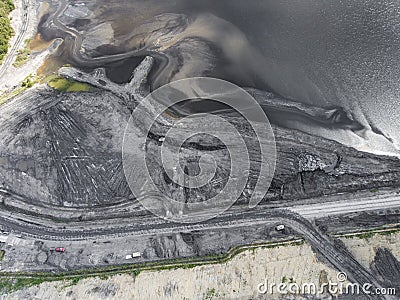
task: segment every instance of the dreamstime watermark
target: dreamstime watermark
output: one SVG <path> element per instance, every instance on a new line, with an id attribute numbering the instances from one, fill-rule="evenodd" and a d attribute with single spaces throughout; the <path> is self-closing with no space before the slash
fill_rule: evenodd
<path id="1" fill-rule="evenodd" d="M 342 294 L 353 295 L 396 295 L 396 288 L 377 288 L 368 282 L 362 285 L 356 283 L 352 283 L 347 280 L 347 275 L 343 272 L 339 272 L 337 275 L 336 281 L 329 280 L 326 282 L 320 284 L 310 283 L 296 283 L 293 279 L 289 282 L 274 283 L 269 282 L 267 278 L 262 282 L 258 284 L 257 289 L 258 293 L 263 294 L 280 294 L 284 295 L 288 294 L 299 295 L 303 295 L 307 294 L 317 296 L 325 294 L 338 295 Z"/>
<path id="2" fill-rule="evenodd" d="M 125 130 L 123 146 L 123 168 L 130 189 L 143 206 L 148 210 L 162 218 L 177 222 L 191 223 L 206 220 L 214 217 L 226 210 L 246 192 L 249 199 L 249 206 L 254 207 L 261 201 L 269 189 L 275 170 L 276 151 L 274 135 L 266 114 L 254 98 L 243 89 L 227 81 L 211 78 L 198 77 L 176 81 L 163 86 L 151 93 L 140 102 L 133 112 Z M 187 100 L 200 100 L 215 102 L 226 106 L 244 121 L 239 124 L 233 124 L 219 114 L 202 113 L 194 114 L 181 118 L 165 117 L 165 113 L 171 106 Z M 218 180 L 223 181 L 224 185 L 216 194 L 202 201 L 195 201 L 181 196 L 188 189 L 200 189 Z M 211 147 L 216 139 L 229 153 L 214 151 L 203 151 L 184 146 L 185 142 L 200 135 L 209 137 L 205 144 Z M 200 156 L 197 162 L 199 171 L 195 174 L 188 174 L 187 159 L 194 155 Z M 256 184 L 249 187 L 250 165 L 257 163 Z M 167 193 L 163 187 L 165 175 L 173 182 L 175 191 Z M 218 163 L 229 161 L 229 174 L 222 174 Z M 258 146 L 249 148 L 243 133 L 248 137 L 252 135 L 252 142 L 257 142 Z M 259 150 L 259 158 L 252 158 L 255 148 Z M 153 139 L 149 145 L 149 137 Z"/>

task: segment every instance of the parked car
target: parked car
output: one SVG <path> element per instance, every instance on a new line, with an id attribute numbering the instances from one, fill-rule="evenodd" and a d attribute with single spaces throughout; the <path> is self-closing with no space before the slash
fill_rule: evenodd
<path id="1" fill-rule="evenodd" d="M 59 252 L 65 252 L 65 248 L 63 247 L 58 247 L 54 249 L 56 250 L 54 251 Z"/>

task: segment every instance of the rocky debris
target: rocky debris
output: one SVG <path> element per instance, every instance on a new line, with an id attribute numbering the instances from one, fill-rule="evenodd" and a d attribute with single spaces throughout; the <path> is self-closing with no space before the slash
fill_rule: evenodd
<path id="1" fill-rule="evenodd" d="M 146 261 L 152 261 L 167 258 L 171 259 L 209 255 L 227 252 L 231 247 L 268 240 L 290 239 L 296 237 L 288 231 L 284 232 L 277 232 L 274 225 L 262 224 L 258 226 L 248 225 L 241 227 L 224 228 L 209 230 L 202 230 L 184 233 L 174 233 L 140 236 L 135 236 L 135 232 L 122 238 L 115 237 L 111 238 L 99 237 L 94 240 L 66 241 L 62 238 L 56 241 L 33 242 L 30 238 L 19 239 L 14 242 L 14 246 L 5 246 L 1 249 L 7 251 L 1 264 L 2 271 L 43 271 L 52 272 L 64 270 L 73 270 L 131 263 Z M 134 260 L 126 260 L 125 256 L 133 252 L 140 252 L 143 256 Z M 61 253 L 54 252 L 54 247 L 64 246 L 67 252 Z"/>
<path id="2" fill-rule="evenodd" d="M 93 56 L 95 49 L 104 45 L 108 45 L 113 43 L 114 37 L 114 31 L 111 23 L 106 22 L 98 25 L 94 27 L 86 34 L 81 46 L 83 46 L 81 50 L 87 55 Z"/>
<path id="3" fill-rule="evenodd" d="M 333 141 L 318 138 L 299 132 L 291 131 L 291 135 L 280 128 L 274 128 L 277 145 L 278 158 L 276 171 L 272 187 L 280 187 L 280 198 L 285 199 L 291 199 L 297 197 L 304 198 L 321 195 L 372 189 L 383 187 L 398 187 L 400 183 L 400 162 L 398 158 L 382 156 L 361 152 Z"/>
<path id="4" fill-rule="evenodd" d="M 257 100 L 261 106 L 266 108 L 266 112 L 273 121 L 279 122 L 271 112 L 278 112 L 278 116 L 284 113 L 293 113 L 295 115 L 304 117 L 317 122 L 322 126 L 329 126 L 339 128 L 346 128 L 355 130 L 359 130 L 363 129 L 363 126 L 355 120 L 351 113 L 346 111 L 340 107 L 330 107 L 328 108 L 315 106 L 290 100 L 279 96 L 267 91 L 263 91 L 252 88 L 245 88 L 245 90 Z"/>
<path id="5" fill-rule="evenodd" d="M 321 231 L 326 232 L 336 232 L 357 230 L 370 228 L 372 223 L 377 227 L 383 226 L 387 224 L 397 224 L 400 217 L 400 209 L 377 209 L 376 211 L 366 212 L 357 212 L 349 214 L 339 215 L 327 217 L 322 218 L 315 220 L 315 224 L 319 227 Z"/>
<path id="6" fill-rule="evenodd" d="M 168 258 L 183 257 L 194 256 L 195 254 L 190 246 L 185 243 L 180 234 L 176 234 L 172 236 L 163 236 L 155 238 L 151 240 L 151 245 L 155 252 L 146 249 L 146 254 L 152 257 L 154 252 L 158 258 Z"/>
<path id="7" fill-rule="evenodd" d="M 41 252 L 36 256 L 36 260 L 39 265 L 41 265 L 45 264 L 48 259 L 48 257 L 47 253 L 43 252 Z"/>
<path id="8" fill-rule="evenodd" d="M 228 261 L 220 264 L 213 264 L 190 268 L 173 269 L 157 271 L 142 271 L 136 278 L 128 274 L 111 276 L 105 279 L 97 277 L 80 280 L 76 285 L 68 286 L 68 282 L 46 282 L 39 286 L 30 287 L 13 293 L 5 297 L 5 299 L 32 299 L 36 296 L 47 299 L 69 299 L 73 298 L 106 299 L 157 299 L 161 297 L 165 299 L 205 299 L 207 295 L 213 295 L 217 298 L 258 299 L 265 299 L 267 295 L 258 293 L 257 286 L 267 278 L 269 282 L 279 284 L 283 281 L 300 283 L 313 283 L 317 285 L 327 279 L 337 283 L 337 270 L 333 269 L 319 261 L 309 245 L 305 244 L 298 246 L 262 247 L 242 252 Z M 354 256 L 361 261 L 369 258 L 368 252 L 371 248 L 371 244 L 385 244 L 385 238 L 377 235 L 372 238 L 370 243 L 359 245 L 359 239 L 344 239 L 345 243 L 353 242 L 356 246 L 351 246 L 351 250 L 360 249 Z M 313 295 L 300 295 L 284 297 L 278 299 L 336 299 L 332 295 L 324 294 L 317 297 Z M 365 299 L 365 295 L 343 295 L 336 298 L 342 300 Z M 223 235 L 222 229 L 219 236 Z M 396 259 L 399 255 L 397 250 Z"/>
<path id="9" fill-rule="evenodd" d="M 119 288 L 118 286 L 112 282 L 105 282 L 101 284 L 88 284 L 87 289 L 83 296 L 79 291 L 75 290 L 74 285 L 67 281 L 60 283 L 58 289 L 59 291 L 54 293 L 54 295 L 50 298 L 69 299 L 113 299 L 117 293 Z M 42 294 L 38 286 L 34 286 L 28 289 L 24 289 L 18 292 L 18 299 L 33 299 L 36 297 L 34 295 Z M 10 297 L 5 297 L 1 299 L 7 299 Z M 59 295 L 62 294 L 62 296 Z"/>
<path id="10" fill-rule="evenodd" d="M 146 248 L 143 253 L 143 257 L 147 259 L 153 260 L 157 258 L 158 258 L 156 251 L 155 251 L 154 247 L 150 246 Z"/>
<path id="11" fill-rule="evenodd" d="M 100 95 L 82 98 L 78 95 L 63 95 L 59 98 L 54 93 L 42 92 L 33 96 L 40 102 L 34 110 L 27 107 L 30 111 L 30 116 L 19 115 L 9 118 L 0 124 L 1 129 L 9 128 L 0 135 L 2 141 L 1 158 L 9 164 L 3 164 L 0 169 L 2 176 L 2 188 L 12 191 L 22 196 L 29 202 L 38 203 L 38 201 L 64 206 L 90 206 L 103 203 L 112 202 L 115 197 L 128 197 L 130 193 L 124 180 L 119 146 L 122 142 L 123 124 L 129 116 L 129 110 L 110 99 L 108 95 Z M 14 105 L 22 107 L 26 106 L 25 101 L 32 101 L 30 96 L 29 99 L 23 98 Z M 13 107 L 6 108 L 2 112 L 14 114 L 13 110 L 19 108 Z M 99 102 L 97 97 L 101 97 L 103 101 Z"/>
<path id="12" fill-rule="evenodd" d="M 116 84 L 106 77 L 105 68 L 100 68 L 96 69 L 91 73 L 85 73 L 75 68 L 69 67 L 61 67 L 58 72 L 60 76 L 62 76 L 74 80 L 87 83 L 91 85 L 113 93 L 120 98 L 127 101 L 125 104 L 131 109 L 133 109 L 134 103 L 139 101 L 149 93 L 149 88 L 147 80 L 149 74 L 154 63 L 154 58 L 147 56 L 133 72 L 132 77 L 130 82 L 126 84 Z"/>
<path id="13" fill-rule="evenodd" d="M 28 203 L 49 203 L 56 206 L 70 206 L 81 207 L 99 205 L 110 205 L 132 197 L 122 170 L 121 151 L 124 130 L 133 108 L 148 92 L 147 78 L 154 60 L 148 56 L 133 73 L 131 82 L 123 85 L 112 83 L 105 75 L 104 70 L 99 69 L 90 75 L 73 68 L 61 68 L 60 74 L 69 78 L 91 84 L 102 90 L 89 93 L 60 93 L 32 90 L 1 107 L 0 131 L 1 189 L 20 196 Z M 269 192 L 265 198 L 264 203 L 280 202 L 329 194 L 398 186 L 400 182 L 400 162 L 398 158 L 381 156 L 360 152 L 333 141 L 320 138 L 302 132 L 273 126 L 278 154 L 274 178 Z M 224 185 L 228 177 L 230 168 L 226 147 L 213 139 L 198 135 L 186 143 L 182 149 L 188 174 L 195 174 L 198 170 L 197 158 L 206 153 L 211 154 L 217 161 L 217 172 L 212 181 L 201 188 L 188 190 L 176 186 L 167 175 L 160 162 L 160 141 L 175 120 L 171 115 L 164 114 L 157 119 L 148 136 L 148 160 L 153 179 L 165 194 L 175 195 L 185 203 L 202 201 L 215 195 Z M 241 132 L 248 148 L 251 161 L 250 180 L 238 203 L 246 203 L 259 175 L 259 145 L 248 125 L 238 115 L 222 115 Z M 144 114 L 136 123 L 141 126 L 150 120 Z M 179 142 L 168 140 L 164 142 L 173 146 Z M 257 96 L 261 102 L 263 93 L 259 92 Z M 152 108 L 148 107 L 148 114 L 152 116 Z M 309 114 L 316 110 L 309 108 Z M 324 114 L 317 110 L 319 115 Z"/>
<path id="14" fill-rule="evenodd" d="M 83 3 L 78 3 L 75 5 L 68 5 L 68 7 L 64 10 L 63 15 L 65 18 L 76 19 L 80 19 L 84 18 L 89 17 L 91 12 L 90 11 L 88 7 Z"/>
<path id="15" fill-rule="evenodd" d="M 96 286 L 92 288 L 89 292 L 89 293 L 98 299 L 107 299 L 111 298 L 115 296 L 117 292 L 117 287 L 115 284 L 111 283 L 107 283 L 107 284 Z M 73 297 L 73 294 L 69 295 Z"/>
<path id="16" fill-rule="evenodd" d="M 400 288 L 400 264 L 399 260 L 395 257 L 393 255 L 389 249 L 381 247 L 377 249 L 376 254 L 374 260 L 371 265 L 371 269 L 381 278 L 382 282 L 386 283 L 386 287 L 393 287 L 399 290 Z"/>

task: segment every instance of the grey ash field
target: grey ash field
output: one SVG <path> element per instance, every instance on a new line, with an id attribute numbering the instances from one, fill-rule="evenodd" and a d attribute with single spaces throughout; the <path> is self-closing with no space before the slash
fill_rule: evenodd
<path id="1" fill-rule="evenodd" d="M 119 273 L 155 266 L 161 270 L 163 265 L 180 261 L 180 267 L 204 263 L 241 246 L 304 240 L 322 263 L 335 270 L 346 273 L 350 281 L 361 284 L 370 283 L 377 288 L 392 287 L 400 291 L 400 265 L 398 255 L 383 245 L 374 245 L 374 261 L 367 265 L 353 254 L 338 237 L 348 234 L 368 235 L 378 230 L 395 235 L 399 228 L 400 208 L 400 159 L 396 156 L 388 156 L 359 151 L 348 143 L 340 143 L 345 135 L 385 140 L 385 152 L 396 143 L 378 127 L 365 125 L 361 119 L 345 105 L 332 105 L 323 101 L 294 101 L 272 80 L 273 92 L 255 80 L 242 80 L 248 77 L 270 79 L 269 74 L 244 69 L 242 78 L 231 76 L 236 70 L 220 70 L 218 66 L 228 57 L 233 58 L 236 54 L 226 52 L 204 23 L 212 24 L 221 30 L 221 19 L 202 15 L 188 17 L 186 5 L 176 7 L 180 14 L 166 13 L 166 5 L 153 0 L 154 8 L 139 1 L 136 9 L 144 11 L 143 16 L 125 24 L 115 24 L 115 10 L 106 16 L 102 0 L 95 3 L 61 1 L 48 6 L 48 12 L 38 26 L 45 39 L 60 38 L 66 40 L 56 49 L 56 54 L 71 65 L 58 69 L 58 75 L 72 82 L 80 82 L 90 86 L 89 91 L 81 92 L 58 91 L 45 84 L 37 85 L 10 99 L 0 106 L 0 179 L 1 279 L 13 283 L 20 279 L 50 278 L 51 273 L 59 279 Z M 214 218 L 195 224 L 176 223 L 160 219 L 146 210 L 131 192 L 123 170 L 122 149 L 124 131 L 133 110 L 151 91 L 165 83 L 181 78 L 205 75 L 227 77 L 242 84 L 268 114 L 275 135 L 277 155 L 276 167 L 271 186 L 259 205 L 249 210 L 248 203 L 253 189 L 258 180 L 259 164 L 258 140 L 240 116 L 224 110 L 219 113 L 237 127 L 248 145 L 251 162 L 251 176 L 241 196 L 230 209 Z M 160 191 L 184 203 L 195 203 L 212 197 L 221 190 L 221 183 L 225 183 L 231 169 L 225 146 L 209 136 L 195 136 L 182 145 L 182 161 L 189 175 L 198 173 L 198 157 L 207 154 L 213 156 L 218 166 L 214 178 L 201 188 L 191 189 L 181 187 L 168 177 L 157 155 L 149 155 L 146 162 Z M 175 118 L 198 108 L 192 103 L 158 117 L 147 136 L 146 148 L 159 155 L 162 142 L 176 147 L 177 141 L 163 139 Z M 152 108 L 147 106 L 147 112 L 134 121 L 140 130 L 152 115 Z M 240 40 L 245 37 L 224 22 L 223 28 Z M 360 295 L 372 299 L 399 299 L 392 295 Z M 125 256 L 140 251 L 141 257 L 127 261 Z M 53 251 L 57 247 L 65 247 L 64 253 Z M 340 295 L 344 299 L 355 299 L 353 295 Z M 261 59 L 258 52 L 250 51 L 256 59 Z M 3 284 L 1 292 L 12 292 Z M 276 225 L 284 225 L 285 230 L 276 230 Z M 246 46 L 242 54 L 254 48 Z M 121 7 L 130 6 L 122 0 Z M 127 67 L 121 69 L 121 60 Z"/>

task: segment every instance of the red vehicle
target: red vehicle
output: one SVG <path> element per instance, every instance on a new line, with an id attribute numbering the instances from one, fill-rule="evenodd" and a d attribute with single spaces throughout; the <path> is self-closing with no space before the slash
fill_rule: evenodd
<path id="1" fill-rule="evenodd" d="M 58 247 L 54 250 L 57 252 L 65 252 L 65 248 L 63 247 Z"/>

